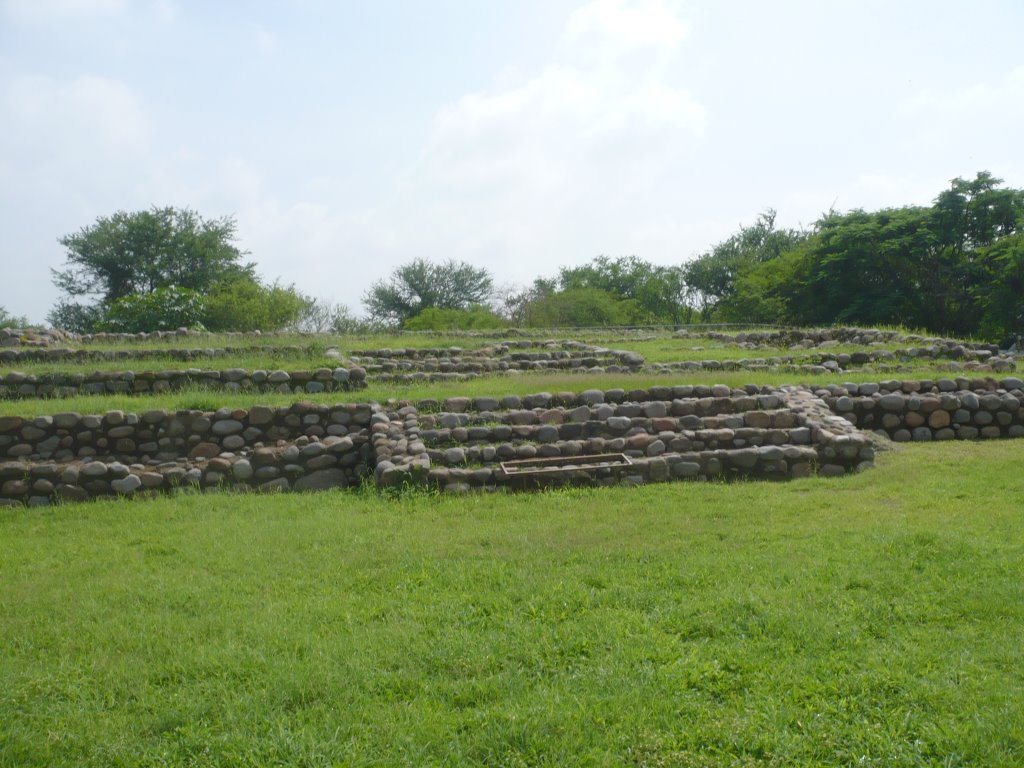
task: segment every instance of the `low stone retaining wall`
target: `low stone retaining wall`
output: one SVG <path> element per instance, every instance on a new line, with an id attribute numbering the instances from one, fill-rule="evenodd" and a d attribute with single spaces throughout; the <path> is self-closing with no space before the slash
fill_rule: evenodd
<path id="1" fill-rule="evenodd" d="M 258 370 L 251 371 L 243 369 L 209 370 L 193 369 L 137 372 L 131 371 L 96 372 L 91 374 L 71 373 L 27 374 L 14 371 L 0 376 L 0 398 L 15 399 L 57 397 L 104 394 L 149 394 L 194 387 L 228 391 L 272 392 L 298 394 L 353 390 L 366 387 L 366 371 L 358 365 L 348 368 L 321 368 L 310 371 Z"/>
<path id="2" fill-rule="evenodd" d="M 353 485 L 370 476 L 379 486 L 418 485 L 457 493 L 475 489 L 530 489 L 567 483 L 600 485 L 743 477 L 791 478 L 812 475 L 839 475 L 871 467 L 875 452 L 872 430 L 896 441 L 1024 437 L 1024 383 L 1019 378 L 971 379 L 962 378 L 801 387 L 665 386 L 508 396 L 332 405 L 300 403 L 284 408 L 256 406 L 246 410 L 111 412 L 101 415 L 60 414 L 33 418 L 0 417 L 0 504 L 47 504 L 57 500 L 147 494 L 179 487 L 302 490 Z M 505 469 L 501 463 L 547 458 L 557 466 L 545 473 Z M 617 457 L 588 467 L 590 457 Z"/>
<path id="3" fill-rule="evenodd" d="M 22 362 L 91 362 L 138 361 L 154 359 L 170 359 L 184 361 L 221 358 L 232 356 L 250 356 L 257 353 L 263 357 L 310 357 L 318 351 L 313 347 L 297 345 L 281 345 L 283 346 L 182 348 L 178 347 L 134 349 L 77 349 L 65 347 L 14 348 L 0 349 L 0 364 L 12 364 Z"/>
<path id="4" fill-rule="evenodd" d="M 964 439 L 1024 438 L 1024 381 L 1016 378 L 1006 378 L 998 381 L 990 379 L 942 379 L 935 381 L 889 381 L 878 384 L 850 384 L 820 391 L 823 401 L 836 413 L 861 428 L 875 431 L 897 442 Z"/>
<path id="5" fill-rule="evenodd" d="M 802 373 L 815 374 L 854 370 L 869 367 L 873 370 L 895 369 L 923 361 L 950 360 L 943 368 L 949 371 L 1007 372 L 1016 370 L 1016 358 L 1012 356 L 1002 356 L 985 349 L 956 352 L 947 348 L 934 346 L 888 350 L 877 350 L 846 353 L 826 353 L 811 355 L 785 355 L 751 359 L 684 361 L 651 364 L 645 369 L 655 372 L 714 370 L 785 370 Z"/>
<path id="6" fill-rule="evenodd" d="M 450 491 L 504 487 L 531 488 L 565 483 L 660 482 L 674 479 L 748 476 L 797 477 L 813 473 L 840 474 L 870 465 L 875 453 L 870 440 L 845 420 L 833 415 L 819 399 L 796 388 L 734 390 L 723 385 L 712 387 L 689 386 L 534 395 L 527 398 L 449 398 L 438 412 L 434 401 L 410 403 L 387 413 L 391 423 L 374 425 L 375 478 L 380 485 L 422 484 Z M 538 458 L 563 458 L 567 471 L 523 476 L 504 472 L 500 462 Z M 623 453 L 632 463 L 596 473 L 575 464 L 574 457 Z"/>
<path id="7" fill-rule="evenodd" d="M 34 329 L 0 328 L 0 349 L 4 350 L 17 347 L 43 348 L 52 344 L 64 342 L 68 339 L 69 335 L 59 330 L 47 329 Z"/>
<path id="8" fill-rule="evenodd" d="M 82 500 L 89 498 L 146 493 L 186 486 L 205 488 L 228 486 L 260 490 L 306 490 L 351 485 L 367 475 L 372 461 L 368 427 L 379 408 L 376 404 L 346 404 L 331 406 L 300 403 L 287 408 L 255 407 L 243 410 L 124 413 L 116 410 L 100 416 L 65 413 L 26 420 L 20 417 L 0 417 L 0 503 L 43 505 L 58 499 Z"/>
<path id="9" fill-rule="evenodd" d="M 895 331 L 849 327 L 815 329 L 784 329 L 740 332 L 733 334 L 718 332 L 709 332 L 700 336 L 749 348 L 768 347 L 802 347 L 807 348 L 851 344 L 861 345 L 911 343 L 942 347 L 953 351 L 953 355 L 965 356 L 969 351 L 986 350 L 992 354 L 998 354 L 998 345 L 939 337 L 927 337 Z M 686 338 L 691 336 L 684 330 L 676 333 L 677 337 Z"/>
<path id="10" fill-rule="evenodd" d="M 364 367 L 370 375 L 403 375 L 413 373 L 493 373 L 514 370 L 523 371 L 557 369 L 561 370 L 612 367 L 625 371 L 638 368 L 644 364 L 643 356 L 629 350 L 615 350 L 569 340 L 543 342 L 523 341 L 504 343 L 471 350 L 464 350 L 460 348 L 353 350 L 349 356 L 352 361 Z"/>

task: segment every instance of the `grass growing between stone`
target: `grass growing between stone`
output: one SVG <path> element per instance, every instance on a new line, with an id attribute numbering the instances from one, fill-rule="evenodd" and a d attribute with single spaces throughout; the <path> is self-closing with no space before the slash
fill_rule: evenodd
<path id="1" fill-rule="evenodd" d="M 604 389 L 641 389 L 656 386 L 728 384 L 732 387 L 794 384 L 819 385 L 884 381 L 893 377 L 927 379 L 959 376 L 982 377 L 1001 374 L 981 373 L 953 373 L 926 367 L 910 367 L 898 373 L 873 371 L 850 371 L 828 374 L 802 374 L 790 372 L 740 371 L 673 372 L 651 374 L 518 373 L 504 376 L 490 375 L 463 381 L 445 381 L 410 384 L 373 383 L 361 390 L 300 394 L 240 392 L 232 393 L 198 386 L 152 395 L 119 394 L 29 399 L 0 399 L 0 415 L 38 416 L 63 412 L 98 413 L 115 410 L 138 413 L 153 409 L 176 409 L 213 410 L 223 407 L 247 409 L 255 404 L 285 406 L 301 401 L 331 404 L 346 402 L 383 402 L 389 399 L 436 399 L 440 401 L 452 396 L 502 396 L 508 394 L 524 395 L 539 392 L 580 391 L 590 388 Z"/>
<path id="2" fill-rule="evenodd" d="M 287 496 L 203 495 L 0 511 L 0 766 L 252 765 L 617 765 L 742 766 L 765 765 L 1004 766 L 1024 762 L 1024 514 L 1024 442 L 919 444 L 882 456 L 874 471 L 841 479 L 659 486 L 466 497 L 338 492 Z"/>

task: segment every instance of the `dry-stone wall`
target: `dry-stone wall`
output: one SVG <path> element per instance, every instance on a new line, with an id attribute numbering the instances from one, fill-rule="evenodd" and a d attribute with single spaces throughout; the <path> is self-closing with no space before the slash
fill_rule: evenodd
<path id="1" fill-rule="evenodd" d="M 812 474 L 840 474 L 869 465 L 875 455 L 870 439 L 844 419 L 834 416 L 818 398 L 796 388 L 749 388 L 738 390 L 719 385 L 662 387 L 638 390 L 589 390 L 581 393 L 539 394 L 521 398 L 449 398 L 442 403 L 419 401 L 388 411 L 389 424 L 379 415 L 373 429 L 376 481 L 384 486 L 414 482 L 456 492 L 474 487 L 529 487 L 565 483 L 661 482 L 674 479 L 748 475 L 784 478 Z M 511 471 L 501 463 L 536 458 L 558 459 L 561 470 L 536 473 Z M 588 456 L 623 454 L 629 462 L 610 459 L 597 469 L 586 466 Z"/>
<path id="2" fill-rule="evenodd" d="M 272 392 L 294 394 L 346 391 L 366 387 L 366 371 L 357 365 L 349 368 L 319 368 L 311 371 L 249 370 L 238 368 L 219 370 L 190 369 L 157 371 L 99 371 L 91 374 L 67 373 L 27 374 L 15 371 L 0 376 L 0 398 L 16 399 L 21 398 L 69 397 L 80 395 L 113 394 L 148 394 L 193 387 L 230 391 Z"/>
<path id="3" fill-rule="evenodd" d="M 43 348 L 49 345 L 66 341 L 70 335 L 58 330 L 48 329 L 32 329 L 0 328 L 0 349 L 7 349 L 21 347 Z"/>
<path id="4" fill-rule="evenodd" d="M 186 361 L 258 354 L 263 357 L 309 357 L 317 351 L 309 346 L 293 345 L 270 346 L 262 345 L 257 347 L 188 347 L 99 349 L 59 347 L 0 348 L 0 363 L 9 364 L 21 362 L 65 362 L 80 363 L 97 362 L 140 361 L 154 359 L 169 359 Z M 335 356 L 328 347 L 324 356 L 329 357 Z"/>
<path id="5" fill-rule="evenodd" d="M 153 410 L 138 415 L 114 410 L 103 415 L 58 414 L 27 419 L 12 416 L 0 417 L 0 504 L 47 504 L 57 499 L 78 500 L 115 495 L 130 495 L 188 486 L 203 488 L 230 486 L 261 490 L 306 490 L 351 485 L 366 475 L 372 457 L 369 436 L 370 422 L 380 408 L 374 404 L 343 404 L 331 406 L 300 403 L 284 408 L 256 406 L 249 409 L 222 409 L 214 412 Z"/>
<path id="6" fill-rule="evenodd" d="M 731 360 L 710 360 L 657 363 L 646 366 L 645 370 L 661 373 L 675 371 L 749 370 L 753 371 L 780 370 L 811 374 L 871 369 L 878 372 L 895 371 L 927 361 L 948 360 L 944 366 L 934 366 L 948 371 L 1007 372 L 1016 370 L 1016 356 L 992 354 L 989 349 L 961 350 L 934 346 L 889 350 L 876 350 L 845 353 L 822 353 L 811 355 L 784 355 L 759 358 L 743 358 Z"/>
<path id="7" fill-rule="evenodd" d="M 836 413 L 858 427 L 882 434 L 897 442 L 963 439 L 1024 438 L 1024 381 L 1017 378 L 1005 378 L 1001 380 L 956 378 L 951 379 L 900 381 L 894 380 L 877 383 L 849 384 L 825 388 L 819 391 L 823 401 Z"/>
<path id="8" fill-rule="evenodd" d="M 776 478 L 842 474 L 870 467 L 874 457 L 874 431 L 896 441 L 1024 437 L 1024 381 L 1013 377 L 999 380 L 961 378 L 799 387 L 658 386 L 647 389 L 617 389 L 404 402 L 328 405 L 301 403 L 282 408 L 257 406 L 235 410 L 126 413 L 115 410 L 102 415 L 59 414 L 34 418 L 0 417 L 0 504 L 46 505 L 56 500 L 146 494 L 183 486 L 210 489 L 228 486 L 258 490 L 301 490 L 351 485 L 370 475 L 381 486 L 412 484 L 459 492 L 475 489 L 532 488 L 565 483 L 608 484 L 750 476 Z"/>
<path id="9" fill-rule="evenodd" d="M 844 344 L 869 345 L 915 343 L 920 345 L 945 347 L 952 350 L 960 349 L 960 356 L 966 356 L 967 352 L 974 350 L 987 350 L 992 354 L 998 353 L 999 346 L 940 337 L 928 337 L 896 331 L 850 327 L 815 329 L 785 329 L 739 332 L 735 334 L 712 332 L 700 335 L 716 340 L 749 348 L 766 347 L 787 347 L 822 348 Z M 689 338 L 691 333 L 684 330 L 677 332 L 676 337 Z"/>
<path id="10" fill-rule="evenodd" d="M 355 350 L 350 355 L 350 359 L 365 369 L 375 381 L 408 382 L 431 380 L 462 380 L 482 375 L 492 375 L 520 371 L 568 371 L 625 373 L 641 369 L 645 359 L 635 352 L 609 349 L 574 341 L 511 341 L 476 349 L 466 350 L 456 347 L 443 348 Z"/>

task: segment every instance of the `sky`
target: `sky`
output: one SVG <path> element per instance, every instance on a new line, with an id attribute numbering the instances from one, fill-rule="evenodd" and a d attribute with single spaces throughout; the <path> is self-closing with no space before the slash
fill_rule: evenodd
<path id="1" fill-rule="evenodd" d="M 59 297 L 49 271 L 65 264 L 59 239 L 113 213 L 167 206 L 191 208 L 207 218 L 235 217 L 239 239 L 261 276 L 362 312 L 361 296 L 372 283 L 413 258 L 461 260 L 487 268 L 505 288 L 602 256 L 634 255 L 664 266 L 689 261 L 772 207 L 781 226 L 807 226 L 826 211 L 929 203 L 953 179 L 988 170 L 1011 186 L 1024 188 L 1024 4 L 1018 0 L 589 0 L 0 0 L 0 307 L 40 323 Z"/>

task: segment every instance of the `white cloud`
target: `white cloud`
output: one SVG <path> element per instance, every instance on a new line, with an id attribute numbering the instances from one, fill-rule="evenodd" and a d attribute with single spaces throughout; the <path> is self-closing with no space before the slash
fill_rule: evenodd
<path id="1" fill-rule="evenodd" d="M 151 126 L 140 97 L 124 83 L 99 76 L 83 75 L 64 81 L 41 75 L 19 75 L 0 81 L 0 106 L 11 145 L 8 152 L 32 155 L 45 155 L 67 160 L 74 160 L 109 152 L 121 155 L 144 151 L 150 143 Z"/>
<path id="2" fill-rule="evenodd" d="M 513 85 L 505 72 L 492 88 L 464 96 L 438 110 L 422 155 L 395 201 L 376 209 L 367 219 L 366 240 L 394 263 L 368 265 L 365 283 L 413 255 L 463 259 L 492 267 L 500 280 L 528 280 L 537 275 L 552 273 L 561 262 L 586 260 L 603 252 L 642 253 L 646 258 L 680 260 L 681 223 L 675 214 L 671 191 L 679 183 L 705 131 L 706 110 L 665 67 L 690 27 L 667 3 L 595 0 L 569 16 L 560 60 Z"/>

